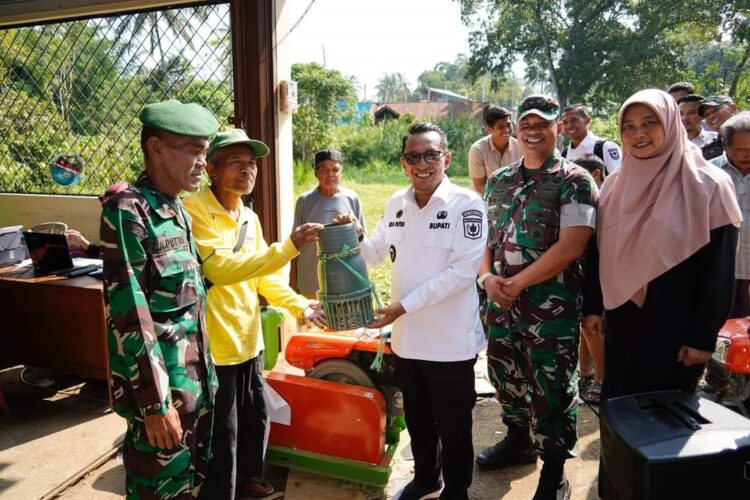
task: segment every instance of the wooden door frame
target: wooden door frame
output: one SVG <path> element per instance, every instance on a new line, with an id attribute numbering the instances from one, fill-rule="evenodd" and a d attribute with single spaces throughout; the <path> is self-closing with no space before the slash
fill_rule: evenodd
<path id="1" fill-rule="evenodd" d="M 274 45 L 276 36 L 275 0 L 232 0 L 230 4 L 235 112 L 234 125 L 245 129 L 251 138 L 261 140 L 269 146 L 270 154 L 259 163 L 259 171 L 252 197 L 252 208 L 258 215 L 266 242 L 277 241 L 280 225 L 277 217 L 278 195 L 278 153 L 275 84 L 276 66 Z"/>

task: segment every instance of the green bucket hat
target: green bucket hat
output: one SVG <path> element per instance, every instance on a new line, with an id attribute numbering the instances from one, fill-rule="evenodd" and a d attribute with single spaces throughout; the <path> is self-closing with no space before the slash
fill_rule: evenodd
<path id="1" fill-rule="evenodd" d="M 243 144 L 249 146 L 252 150 L 255 157 L 262 157 L 268 155 L 270 151 L 267 145 L 260 141 L 254 140 L 249 138 L 244 130 L 235 128 L 217 133 L 210 142 L 206 157 L 209 161 L 216 152 L 222 148 L 237 144 Z"/>
<path id="2" fill-rule="evenodd" d="M 219 130 L 219 123 L 211 111 L 195 103 L 185 104 L 176 100 L 168 100 L 160 102 L 149 104 L 144 107 L 139 116 L 141 122 L 144 126 L 178 135 L 196 137 L 212 137 Z"/>

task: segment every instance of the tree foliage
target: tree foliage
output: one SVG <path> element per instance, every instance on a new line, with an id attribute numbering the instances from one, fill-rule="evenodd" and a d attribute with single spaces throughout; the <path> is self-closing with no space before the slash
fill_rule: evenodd
<path id="1" fill-rule="evenodd" d="M 418 78 L 418 87 L 413 96 L 413 100 L 419 100 L 421 91 L 431 87 L 449 90 L 465 96 L 474 101 L 484 102 L 511 107 L 519 102 L 522 97 L 522 88 L 521 83 L 511 72 L 507 77 L 500 79 L 492 79 L 486 74 L 473 79 L 469 69 L 469 58 L 464 54 L 459 54 L 453 62 L 441 62 L 437 64 L 430 70 L 423 71 Z"/>
<path id="2" fill-rule="evenodd" d="M 585 99 L 596 106 L 609 106 L 628 97 L 634 90 L 650 86 L 662 88 L 685 68 L 685 47 L 676 35 L 689 28 L 699 26 L 704 39 L 720 39 L 722 21 L 736 14 L 738 5 L 747 0 L 598 0 L 456 0 L 461 4 L 464 21 L 475 29 L 470 36 L 471 55 L 470 68 L 472 74 L 504 75 L 509 73 L 513 63 L 520 59 L 526 64 L 527 79 L 538 82 L 548 82 L 562 104 Z"/>
<path id="3" fill-rule="evenodd" d="M 208 68 L 197 59 L 187 60 L 188 52 L 165 49 L 166 57 L 154 65 L 132 65 L 133 59 L 120 49 L 120 40 L 115 38 L 111 24 L 101 18 L 29 27 L 0 30 L 0 180 L 0 192 L 80 194 L 98 194 L 115 181 L 124 180 L 132 181 L 142 168 L 139 137 L 141 127 L 137 117 L 144 104 L 170 97 L 207 106 L 224 122 L 233 114 L 231 79 L 224 72 L 219 59 L 215 72 L 205 71 L 212 77 L 199 76 L 199 72 Z M 49 175 L 50 164 L 60 153 L 79 154 L 86 165 L 82 181 L 70 188 L 54 185 Z M 224 42 L 220 39 L 210 46 L 219 52 Z M 128 25 L 127 19 L 140 14 L 118 18 Z"/>
<path id="4" fill-rule="evenodd" d="M 346 77 L 336 70 L 327 69 L 317 63 L 300 63 L 293 64 L 291 69 L 292 79 L 297 82 L 299 107 L 293 115 L 294 147 L 294 156 L 306 162 L 311 162 L 313 153 L 321 148 L 333 147 L 330 128 L 343 116 L 351 111 L 351 107 L 356 101 L 356 92 L 352 79 Z M 344 102 L 344 107 L 339 106 L 338 102 Z"/>
<path id="5" fill-rule="evenodd" d="M 339 118 L 342 112 L 337 106 L 337 102 L 342 101 L 349 105 L 356 103 L 356 92 L 352 81 L 337 70 L 328 69 L 317 63 L 298 63 L 292 65 L 291 71 L 292 79 L 297 82 L 298 90 L 298 100 L 301 106 L 305 106 L 314 110 L 316 116 L 325 123 L 335 123 Z"/>
<path id="6" fill-rule="evenodd" d="M 394 73 L 384 73 L 379 79 L 375 89 L 377 93 L 376 95 L 379 102 L 408 102 L 411 91 L 409 84 L 404 75 L 399 72 Z"/>

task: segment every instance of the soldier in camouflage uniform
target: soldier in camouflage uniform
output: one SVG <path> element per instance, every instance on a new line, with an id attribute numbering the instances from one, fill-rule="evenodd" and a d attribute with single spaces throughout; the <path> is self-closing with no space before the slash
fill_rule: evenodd
<path id="1" fill-rule="evenodd" d="M 559 107 L 555 99 L 544 96 L 530 96 L 518 108 L 518 138 L 524 153 L 522 160 L 495 173 L 488 181 L 484 196 L 488 207 L 488 243 L 480 270 L 479 285 L 486 289 L 490 300 L 487 319 L 489 329 L 488 370 L 503 410 L 503 420 L 509 430 L 504 441 L 482 451 L 477 458 L 477 464 L 485 469 L 536 461 L 536 452 L 540 453 L 544 463 L 534 499 L 569 498 L 570 486 L 564 474 L 564 461 L 573 456 L 576 442 L 577 386 L 575 379 L 578 357 L 579 327 L 583 278 L 583 254 L 595 227 L 597 189 L 592 178 L 586 171 L 562 158 L 555 148 Z"/>
<path id="2" fill-rule="evenodd" d="M 145 169 L 133 186 L 119 192 L 105 202 L 101 222 L 101 236 L 111 375 L 110 379 L 114 410 L 128 421 L 124 449 L 127 499 L 194 498 L 200 490 L 210 455 L 210 442 L 216 381 L 205 329 L 205 290 L 188 217 L 178 197 L 182 190 L 197 191 L 204 167 L 208 138 L 218 131 L 218 123 L 209 111 L 197 105 L 167 101 L 146 106 L 140 116 L 143 126 L 141 143 L 145 158 Z"/>

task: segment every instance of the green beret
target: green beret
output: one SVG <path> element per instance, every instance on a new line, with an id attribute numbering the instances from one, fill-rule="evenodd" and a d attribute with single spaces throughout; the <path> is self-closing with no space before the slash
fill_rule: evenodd
<path id="1" fill-rule="evenodd" d="M 206 158 L 210 161 L 212 157 L 219 149 L 237 144 L 243 144 L 248 146 L 252 149 L 254 157 L 262 157 L 268 155 L 270 150 L 267 145 L 260 141 L 250 139 L 243 129 L 229 129 L 229 130 L 217 133 L 210 143 Z"/>
<path id="2" fill-rule="evenodd" d="M 211 111 L 195 103 L 184 104 L 176 100 L 168 100 L 146 105 L 141 112 L 139 118 L 144 126 L 178 135 L 196 137 L 212 137 L 219 130 L 219 123 Z"/>

